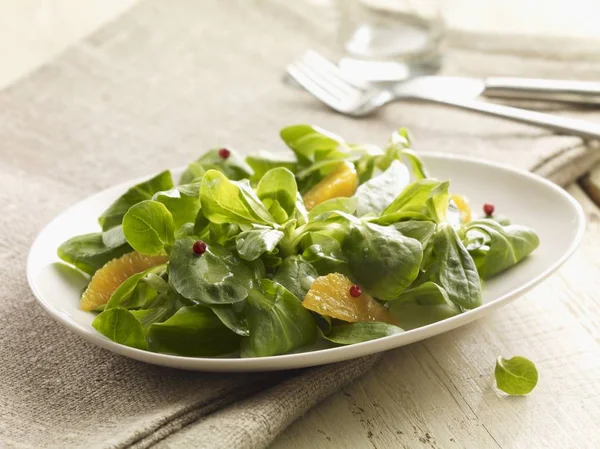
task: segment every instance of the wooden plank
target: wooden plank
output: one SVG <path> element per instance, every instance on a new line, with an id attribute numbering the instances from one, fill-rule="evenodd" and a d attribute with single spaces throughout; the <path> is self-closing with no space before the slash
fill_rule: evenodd
<path id="1" fill-rule="evenodd" d="M 577 185 L 568 190 L 584 205 L 589 225 L 582 247 L 560 271 L 523 298 L 482 320 L 446 334 L 384 354 L 382 362 L 370 373 L 345 390 L 334 395 L 290 427 L 274 444 L 274 448 L 401 447 L 463 447 L 470 448 L 493 447 L 597 447 L 600 429 L 600 305 L 597 299 L 600 283 L 598 272 L 600 265 L 600 209 L 592 203 Z M 493 372 L 497 355 L 524 355 L 535 362 L 541 375 L 537 389 L 529 397 L 508 397 L 495 390 Z"/>

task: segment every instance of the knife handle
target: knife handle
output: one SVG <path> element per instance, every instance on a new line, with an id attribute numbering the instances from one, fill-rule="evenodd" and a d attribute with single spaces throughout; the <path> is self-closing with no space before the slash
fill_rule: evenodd
<path id="1" fill-rule="evenodd" d="M 590 104 L 595 105 L 600 105 L 600 82 L 563 80 L 540 79 L 505 77 L 489 77 L 485 79 L 485 88 L 483 95 L 490 97 L 496 97 L 517 99 L 526 99 Z"/>
<path id="2" fill-rule="evenodd" d="M 582 120 L 563 116 L 555 115 L 498 104 L 479 100 L 465 99 L 459 99 L 454 96 L 434 95 L 420 95 L 414 97 L 418 99 L 446 105 L 477 112 L 510 120 L 517 122 L 536 126 L 548 129 L 560 134 L 580 136 L 584 139 L 600 140 L 600 123 Z"/>

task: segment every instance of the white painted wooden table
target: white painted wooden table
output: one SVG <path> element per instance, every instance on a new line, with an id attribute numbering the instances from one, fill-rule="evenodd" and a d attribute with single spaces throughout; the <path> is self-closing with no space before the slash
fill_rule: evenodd
<path id="1" fill-rule="evenodd" d="M 600 447 L 600 210 L 588 196 L 600 202 L 600 170 L 594 170 L 584 182 L 569 189 L 581 202 L 587 212 L 588 228 L 584 244 L 572 259 L 554 276 L 525 297 L 485 319 L 447 334 L 389 352 L 379 367 L 346 389 L 329 398 L 290 427 L 273 445 L 277 448 L 400 447 L 539 448 Z M 74 42 L 123 12 L 138 0 L 70 0 L 11 2 L 4 0 L 0 4 L 0 88 L 6 87 Z M 467 0 L 444 3 L 450 25 L 467 30 L 565 37 L 600 37 L 597 19 L 600 14 L 600 3 L 592 0 L 545 1 L 542 12 L 539 2 L 529 1 L 479 2 Z M 537 389 L 529 397 L 504 397 L 493 388 L 493 368 L 497 355 L 511 356 L 517 354 L 525 356 L 537 363 L 540 379 Z"/>
<path id="2" fill-rule="evenodd" d="M 600 286 L 600 212 L 577 185 L 569 189 L 584 205 L 589 223 L 587 235 L 581 249 L 559 272 L 522 299 L 488 317 L 464 328 L 387 353 L 383 366 L 327 400 L 290 427 L 275 443 L 276 448 L 338 447 L 393 448 L 397 447 L 540 448 L 598 448 L 600 443 L 600 348 L 600 305 L 598 293 Z M 506 397 L 493 389 L 494 360 L 499 353 L 505 356 L 523 355 L 535 361 L 541 377 L 536 389 L 529 397 Z"/>

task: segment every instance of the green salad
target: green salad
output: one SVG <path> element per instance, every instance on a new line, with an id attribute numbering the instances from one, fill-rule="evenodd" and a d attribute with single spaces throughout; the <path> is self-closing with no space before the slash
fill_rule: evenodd
<path id="1" fill-rule="evenodd" d="M 188 166 L 176 183 L 168 170 L 130 188 L 98 218 L 102 231 L 73 237 L 57 248 L 59 257 L 91 277 L 81 297 L 80 309 L 97 313 L 93 325 L 96 330 L 117 343 L 154 352 L 199 357 L 239 356 L 263 357 L 338 345 L 347 345 L 391 335 L 458 315 L 482 304 L 482 281 L 515 265 L 538 247 L 539 240 L 534 231 L 497 216 L 492 204 L 484 204 L 481 217 L 474 217 L 465 197 L 450 194 L 448 181 L 430 178 L 419 156 L 412 150 L 406 130 L 395 131 L 385 147 L 347 143 L 339 137 L 309 124 L 285 127 L 279 135 L 295 156 L 288 159 L 267 153 L 243 157 L 228 148 L 212 149 Z"/>

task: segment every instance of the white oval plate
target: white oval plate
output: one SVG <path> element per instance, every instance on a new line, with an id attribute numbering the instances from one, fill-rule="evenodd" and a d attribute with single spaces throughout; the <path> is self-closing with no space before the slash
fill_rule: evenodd
<path id="1" fill-rule="evenodd" d="M 539 233 L 541 244 L 534 254 L 512 269 L 486 282 L 482 306 L 452 318 L 413 330 L 379 339 L 353 345 L 279 356 L 246 359 L 232 358 L 194 358 L 159 354 L 127 347 L 113 342 L 97 332 L 91 325 L 95 315 L 78 309 L 81 289 L 87 281 L 62 268 L 55 251 L 60 243 L 75 235 L 98 231 L 97 217 L 136 180 L 111 188 L 85 199 L 60 215 L 44 228 L 33 244 L 28 257 L 27 274 L 31 290 L 50 315 L 69 329 L 100 347 L 140 361 L 182 369 L 212 371 L 263 371 L 299 368 L 337 362 L 383 351 L 409 344 L 459 327 L 483 316 L 515 299 L 539 283 L 560 267 L 575 250 L 582 238 L 585 226 L 583 211 L 578 203 L 560 187 L 536 175 L 489 162 L 437 154 L 422 154 L 423 158 L 431 175 L 440 179 L 450 179 L 452 192 L 467 195 L 476 211 L 485 202 L 492 202 L 500 212 L 510 217 L 517 223 L 530 226 Z M 174 170 L 173 175 L 178 176 L 182 170 Z"/>

